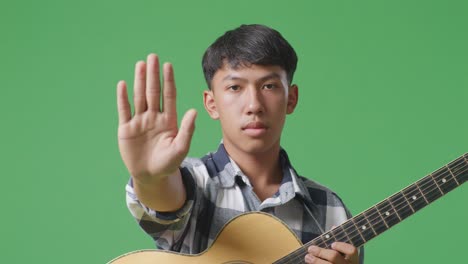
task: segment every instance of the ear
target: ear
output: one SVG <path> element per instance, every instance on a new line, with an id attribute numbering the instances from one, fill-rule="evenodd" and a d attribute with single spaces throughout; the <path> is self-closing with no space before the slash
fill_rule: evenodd
<path id="1" fill-rule="evenodd" d="M 212 119 L 216 120 L 219 119 L 219 114 L 217 110 L 216 103 L 214 99 L 214 94 L 212 90 L 205 90 L 203 94 L 204 98 L 204 106 L 206 110 Z"/>
<path id="2" fill-rule="evenodd" d="M 295 109 L 298 102 L 298 86 L 294 84 L 289 87 L 287 106 L 287 114 L 289 114 L 293 113 Z"/>

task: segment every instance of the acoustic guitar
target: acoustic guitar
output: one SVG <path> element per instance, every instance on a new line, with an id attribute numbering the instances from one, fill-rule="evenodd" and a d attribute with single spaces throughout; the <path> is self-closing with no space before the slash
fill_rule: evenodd
<path id="1" fill-rule="evenodd" d="M 118 257 L 108 263 L 119 264 L 137 263 L 141 264 L 158 263 L 217 263 L 231 264 L 236 263 L 304 263 L 304 258 L 307 253 L 307 248 L 313 244 L 323 248 L 330 248 L 333 242 L 340 241 L 359 247 L 444 195 L 465 183 L 468 178 L 468 152 L 448 164 L 410 185 L 336 227 L 303 245 L 296 235 L 280 220 L 269 214 L 258 212 L 246 213 L 234 218 L 225 225 L 211 246 L 203 252 L 196 255 L 190 255 L 158 250 L 141 250 L 128 253 Z"/>

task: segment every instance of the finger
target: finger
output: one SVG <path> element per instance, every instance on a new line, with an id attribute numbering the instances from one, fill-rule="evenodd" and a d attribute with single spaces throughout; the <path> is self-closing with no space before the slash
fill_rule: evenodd
<path id="1" fill-rule="evenodd" d="M 147 58 L 147 75 L 146 92 L 147 104 L 148 110 L 152 110 L 158 112 L 160 111 L 160 80 L 159 61 L 159 57 L 155 54 L 150 54 Z"/>
<path id="2" fill-rule="evenodd" d="M 343 264 L 347 263 L 347 262 L 341 254 L 337 251 L 330 249 L 326 249 L 315 246 L 312 246 L 308 248 L 308 253 L 320 259 L 328 261 L 332 263 L 339 264 Z M 313 262 L 316 263 L 321 263 L 319 262 Z"/>
<path id="3" fill-rule="evenodd" d="M 332 249 L 349 256 L 352 255 L 357 254 L 357 248 L 352 245 L 348 243 L 340 242 L 335 242 L 331 244 Z"/>
<path id="4" fill-rule="evenodd" d="M 134 98 L 135 114 L 138 114 L 143 112 L 146 111 L 147 106 L 146 103 L 145 87 L 146 85 L 146 65 L 144 61 L 138 61 L 135 67 L 134 86 Z"/>
<path id="5" fill-rule="evenodd" d="M 193 109 L 192 109 L 188 111 L 187 111 L 184 116 L 181 122 L 180 128 L 177 135 L 174 140 L 180 152 L 188 152 L 190 145 L 191 140 L 194 132 L 195 126 L 195 120 L 197 115 L 197 111 Z"/>
<path id="6" fill-rule="evenodd" d="M 330 264 L 330 262 L 326 261 L 314 256 L 311 254 L 307 254 L 305 257 L 305 261 L 306 263 L 315 264 Z"/>
<path id="7" fill-rule="evenodd" d="M 129 104 L 127 92 L 126 85 L 125 81 L 119 81 L 117 85 L 117 103 L 119 119 L 119 124 L 123 124 L 131 120 L 131 111 L 130 104 Z"/>
<path id="8" fill-rule="evenodd" d="M 176 88 L 175 84 L 174 73 L 172 65 L 169 63 L 165 63 L 163 67 L 164 75 L 164 80 L 163 103 L 163 112 L 167 113 L 168 117 L 175 117 L 176 115 Z"/>

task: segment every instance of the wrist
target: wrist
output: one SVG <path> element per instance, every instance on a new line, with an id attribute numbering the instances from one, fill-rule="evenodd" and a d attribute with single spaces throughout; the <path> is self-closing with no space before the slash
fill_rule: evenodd
<path id="1" fill-rule="evenodd" d="M 164 184 L 170 177 L 177 174 L 179 169 L 177 167 L 177 169 L 171 172 L 165 172 L 157 174 L 142 173 L 136 174 L 131 174 L 134 184 L 134 185 L 138 185 L 141 188 L 151 188 L 151 186 L 155 186 L 160 184 Z"/>
<path id="2" fill-rule="evenodd" d="M 139 201 L 146 206 L 156 211 L 165 212 L 174 211 L 182 207 L 186 198 L 185 188 L 183 184 L 181 175 L 178 169 L 174 173 L 161 177 L 156 180 L 146 181 L 142 181 L 133 177 L 133 189 Z"/>

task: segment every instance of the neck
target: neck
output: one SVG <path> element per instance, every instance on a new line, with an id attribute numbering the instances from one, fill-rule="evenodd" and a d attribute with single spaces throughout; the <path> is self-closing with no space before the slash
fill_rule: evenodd
<path id="1" fill-rule="evenodd" d="M 229 155 L 236 163 L 242 171 L 249 179 L 254 186 L 262 187 L 280 183 L 282 179 L 282 170 L 279 161 L 279 157 L 280 147 L 279 142 L 265 151 L 259 152 L 247 152 L 237 148 L 234 144 L 224 143 L 227 152 Z"/>

